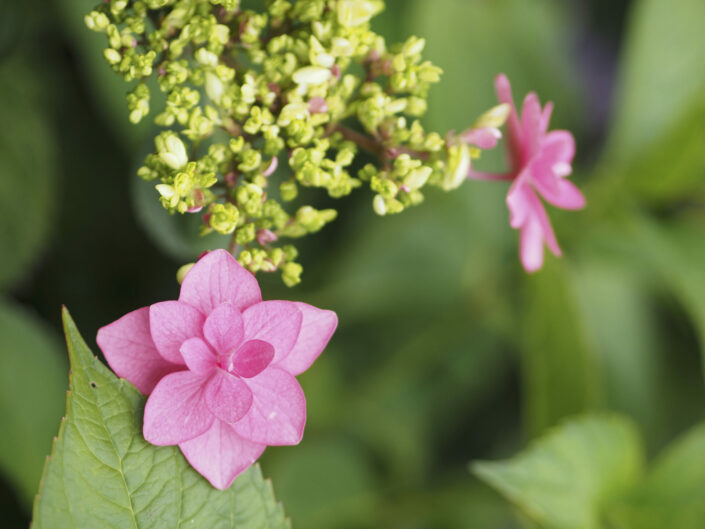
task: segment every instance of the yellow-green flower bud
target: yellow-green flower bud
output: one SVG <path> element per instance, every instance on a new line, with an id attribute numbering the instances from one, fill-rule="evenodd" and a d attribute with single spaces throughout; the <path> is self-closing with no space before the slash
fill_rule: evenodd
<path id="1" fill-rule="evenodd" d="M 457 188 L 463 183 L 467 176 L 471 166 L 471 157 L 469 149 L 465 144 L 449 146 L 445 173 L 440 186 L 447 191 Z"/>
<path id="2" fill-rule="evenodd" d="M 155 141 L 157 145 L 160 160 L 173 169 L 178 170 L 184 167 L 188 161 L 188 158 L 184 144 L 174 133 L 166 133 L 157 137 Z"/>
<path id="3" fill-rule="evenodd" d="M 331 69 L 318 66 L 308 66 L 298 69 L 292 76 L 293 81 L 298 84 L 317 85 L 325 83 L 332 77 Z"/>
<path id="4" fill-rule="evenodd" d="M 239 210 L 233 204 L 229 203 L 218 203 L 213 205 L 210 211 L 209 224 L 214 230 L 222 234 L 229 234 L 236 230 L 235 229 L 239 220 Z"/>
<path id="5" fill-rule="evenodd" d="M 282 279 L 286 286 L 291 287 L 295 286 L 301 282 L 301 278 L 300 278 L 303 268 L 300 264 L 293 262 L 287 262 L 282 268 Z"/>
<path id="6" fill-rule="evenodd" d="M 176 278 L 179 284 L 182 284 L 185 278 L 188 273 L 193 267 L 196 263 L 187 263 L 179 268 L 176 275 Z"/>

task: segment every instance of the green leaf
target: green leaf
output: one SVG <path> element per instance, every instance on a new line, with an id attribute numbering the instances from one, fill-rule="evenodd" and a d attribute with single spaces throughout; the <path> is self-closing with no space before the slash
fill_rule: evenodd
<path id="1" fill-rule="evenodd" d="M 46 456 L 51 448 L 51 441 L 62 414 L 65 389 L 66 368 L 58 341 L 35 316 L 16 305 L 0 299 L 0 404 L 0 469 L 14 482 L 27 506 L 30 507 L 38 486 Z"/>
<path id="2" fill-rule="evenodd" d="M 68 312 L 64 309 L 64 325 L 71 364 L 70 391 L 67 403 L 67 416 L 63 422 L 50 459 L 45 467 L 41 488 L 34 507 L 33 529 L 75 529 L 92 527 L 168 529 L 187 527 L 216 529 L 289 528 L 281 507 L 275 502 L 270 482 L 263 480 L 259 467 L 254 466 L 240 476 L 227 491 L 216 490 L 189 466 L 177 447 L 157 447 L 146 443 L 141 432 L 141 420 L 144 397 L 124 379 L 119 379 L 92 354 L 83 340 Z"/>
<path id="3" fill-rule="evenodd" d="M 56 165 L 54 139 L 47 125 L 47 112 L 42 103 L 40 93 L 40 81 L 29 67 L 18 58 L 0 63 L 0 115 L 2 119 L 0 130 L 0 246 L 2 253 L 0 264 L 0 288 L 20 278 L 30 270 L 32 261 L 48 235 L 56 197 L 54 173 Z"/>
<path id="4" fill-rule="evenodd" d="M 492 79 L 500 72 L 506 73 L 512 82 L 516 99 L 520 102 L 528 91 L 535 90 L 543 101 L 552 100 L 556 103 L 554 123 L 574 129 L 584 123 L 580 115 L 578 75 L 575 70 L 575 62 L 570 55 L 570 23 L 567 10 L 559 2 L 512 0 L 477 1 L 437 0 L 431 2 L 423 0 L 409 3 L 411 32 L 427 39 L 425 56 L 444 70 L 441 83 L 430 91 L 429 110 L 424 122 L 442 134 L 449 129 L 461 130 L 471 125 L 478 116 L 497 102 Z M 501 148 L 491 154 L 494 160 L 501 162 Z"/>
<path id="5" fill-rule="evenodd" d="M 607 230 L 600 230 L 594 236 L 596 240 L 590 240 L 590 234 L 585 234 L 580 254 L 576 256 L 575 273 L 571 274 L 581 317 L 600 368 L 601 389 L 609 409 L 623 413 L 635 420 L 647 439 L 653 441 L 662 434 L 664 407 L 663 397 L 664 387 L 664 364 L 669 360 L 660 358 L 663 342 L 659 333 L 659 319 L 653 309 L 653 304 L 646 287 L 648 280 L 636 273 L 633 259 L 625 260 L 604 250 L 605 241 L 615 241 L 619 246 L 623 246 L 622 238 Z M 666 414 L 672 416 L 671 409 Z"/>
<path id="6" fill-rule="evenodd" d="M 148 83 L 153 99 L 150 104 L 152 112 L 137 125 L 130 123 L 125 94 L 137 83 L 126 83 L 119 75 L 114 72 L 103 56 L 103 50 L 109 46 L 106 36 L 89 30 L 84 24 L 84 16 L 101 4 L 100 0 L 56 0 L 59 21 L 63 26 L 65 34 L 73 44 L 77 57 L 77 64 L 85 76 L 90 87 L 89 95 L 95 99 L 94 104 L 97 110 L 102 113 L 109 123 L 118 133 L 118 138 L 127 149 L 134 149 L 151 136 L 154 126 L 151 121 L 156 114 L 155 109 L 160 107 L 164 98 L 153 78 Z"/>
<path id="7" fill-rule="evenodd" d="M 661 529 L 669 527 L 680 529 L 700 529 L 705 526 L 705 502 L 703 498 L 705 487 L 705 422 L 701 424 L 670 445 L 656 461 L 645 479 L 615 508 L 611 519 L 617 527 L 627 529 Z"/>
<path id="8" fill-rule="evenodd" d="M 375 513 L 379 507 L 380 499 L 374 473 L 373 459 L 362 450 L 362 445 L 344 439 L 327 437 L 314 439 L 285 451 L 273 452 L 268 456 L 267 463 L 277 484 L 278 494 L 285 502 L 295 526 L 310 529 L 328 529 L 358 527 L 367 527 L 374 525 Z"/>
<path id="9" fill-rule="evenodd" d="M 703 367 L 705 374 L 705 274 L 703 274 L 703 263 L 705 263 L 705 224 L 701 221 L 682 221 L 658 224 L 644 216 L 640 222 L 633 224 L 631 228 L 643 257 L 644 263 L 653 267 L 660 276 L 662 281 L 678 300 L 689 314 L 696 329 L 700 341 Z"/>
<path id="10" fill-rule="evenodd" d="M 616 112 L 611 134 L 607 142 L 606 157 L 610 166 L 617 165 L 632 190 L 654 201 L 663 201 L 686 195 L 694 189 L 704 190 L 705 186 L 702 177 L 705 166 L 705 152 L 702 147 L 705 136 L 705 69 L 702 65 L 702 58 L 705 54 L 705 41 L 702 37 L 702 22 L 705 18 L 705 4 L 700 0 L 680 0 L 676 9 L 671 3 L 660 0 L 643 0 L 635 3 L 628 28 L 626 48 L 622 60 L 621 76 L 615 107 Z M 621 178 L 614 179 L 614 172 L 606 172 L 605 177 L 621 183 Z"/>
<path id="11" fill-rule="evenodd" d="M 584 317 L 579 306 L 575 289 L 576 281 L 569 262 L 549 259 L 542 271 L 526 280 L 525 304 L 523 312 L 522 368 L 526 399 L 526 421 L 530 436 L 535 436 L 564 417 L 596 408 L 602 402 L 602 382 L 597 360 L 597 355 L 585 325 Z"/>
<path id="12" fill-rule="evenodd" d="M 660 0 L 642 0 L 634 4 L 628 29 L 628 39 L 622 62 L 622 76 L 620 81 L 610 147 L 612 153 L 623 158 L 638 156 L 661 140 L 662 134 L 670 128 L 676 121 L 685 117 L 695 99 L 703 100 L 702 93 L 705 86 L 705 70 L 702 66 L 702 58 L 705 54 L 705 41 L 702 37 L 702 22 L 705 18 L 705 4 L 700 0 L 680 0 L 676 9 L 671 3 Z"/>
<path id="13" fill-rule="evenodd" d="M 608 505 L 634 483 L 640 474 L 643 462 L 643 452 L 640 437 L 632 423 L 618 415 L 587 415 L 564 423 L 533 443 L 527 450 L 508 460 L 499 462 L 478 462 L 473 465 L 473 472 L 511 501 L 526 515 L 545 529 L 597 529 Z"/>

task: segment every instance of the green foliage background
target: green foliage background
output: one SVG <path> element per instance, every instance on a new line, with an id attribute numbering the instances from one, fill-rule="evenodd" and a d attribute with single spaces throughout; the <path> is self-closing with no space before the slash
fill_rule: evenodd
<path id="1" fill-rule="evenodd" d="M 372 26 L 393 42 L 413 33 L 426 38 L 428 57 L 447 72 L 432 93 L 427 124 L 440 130 L 462 129 L 493 102 L 492 77 L 501 70 L 510 75 L 517 97 L 532 89 L 556 103 L 553 127 L 573 129 L 579 142 L 574 178 L 587 193 L 588 209 L 577 214 L 551 211 L 566 257 L 548 260 L 545 270 L 528 278 L 517 263 L 516 233 L 508 228 L 502 183 L 468 183 L 452 194 L 433 193 L 422 206 L 390 218 L 374 217 L 364 192 L 342 205 L 339 220 L 303 245 L 304 283 L 289 291 L 274 277 L 264 279 L 265 298 L 298 298 L 339 312 L 341 327 L 327 352 L 301 379 L 309 404 L 309 422 L 301 446 L 269 449 L 260 463 L 295 527 L 311 529 L 418 528 L 704 528 L 705 446 L 702 352 L 705 345 L 705 45 L 701 29 L 705 8 L 702 0 L 563 1 L 536 0 L 387 0 L 388 8 Z M 145 189 L 134 175 L 151 130 L 129 125 L 123 97 L 125 87 L 102 61 L 102 38 L 84 29 L 82 18 L 96 0 L 0 2 L 0 433 L 0 510 L 5 528 L 26 527 L 42 467 L 63 412 L 67 382 L 66 353 L 60 342 L 60 304 L 67 304 L 92 349 L 96 330 L 129 310 L 177 295 L 176 270 L 193 244 L 188 227 L 145 206 Z M 480 161 L 489 170 L 503 163 L 498 152 Z"/>

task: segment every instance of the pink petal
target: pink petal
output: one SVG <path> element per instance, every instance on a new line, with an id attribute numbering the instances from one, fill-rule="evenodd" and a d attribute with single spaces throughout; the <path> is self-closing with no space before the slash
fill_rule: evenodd
<path id="1" fill-rule="evenodd" d="M 552 102 L 548 101 L 546 104 L 541 114 L 540 125 L 540 131 L 542 136 L 546 134 L 547 132 L 554 106 Z"/>
<path id="2" fill-rule="evenodd" d="M 145 407 L 143 433 L 146 440 L 152 444 L 163 446 L 178 444 L 196 437 L 203 433 L 210 427 L 214 420 L 214 416 L 205 403 L 204 388 L 208 378 L 197 375 L 189 371 L 182 371 L 170 374 L 161 379 L 148 399 Z"/>
<path id="3" fill-rule="evenodd" d="M 239 420 L 247 413 L 251 406 L 253 401 L 253 396 L 249 387 L 238 377 L 230 374 L 222 370 L 218 370 L 215 374 L 208 382 L 205 388 L 205 400 L 209 410 L 216 416 L 216 418 L 227 423 L 233 423 Z"/>
<path id="4" fill-rule="evenodd" d="M 541 144 L 541 157 L 553 165 L 560 162 L 571 163 L 575 155 L 575 140 L 573 136 L 569 131 L 563 130 L 554 130 L 547 133 Z"/>
<path id="5" fill-rule="evenodd" d="M 233 356 L 232 361 L 232 370 L 240 376 L 246 378 L 250 378 L 255 376 L 262 372 L 271 362 L 275 354 L 273 346 L 267 342 L 259 340 L 251 340 L 244 343 Z"/>
<path id="6" fill-rule="evenodd" d="M 254 276 L 246 270 L 225 250 L 219 249 L 210 252 L 200 259 L 187 274 L 182 284 L 179 300 L 198 308 L 202 313 L 209 315 L 220 303 L 229 302 L 242 311 L 247 307 L 261 300 L 260 289 Z"/>
<path id="7" fill-rule="evenodd" d="M 524 160 L 527 161 L 537 153 L 538 153 L 542 138 L 541 129 L 541 108 L 538 96 L 532 92 L 525 97 L 522 110 L 522 123 L 524 134 L 523 138 Z"/>
<path id="8" fill-rule="evenodd" d="M 525 224 L 530 214 L 530 196 L 534 194 L 527 182 L 526 172 L 522 172 L 509 189 L 506 199 L 506 203 L 510 212 L 510 226 L 516 229 Z"/>
<path id="9" fill-rule="evenodd" d="M 302 438 L 306 417 L 306 405 L 304 393 L 294 376 L 281 369 L 271 366 L 260 374 L 246 381 L 253 393 L 254 398 L 252 406 L 247 414 L 233 426 L 236 433 L 248 440 L 269 445 L 294 445 L 299 443 Z"/>
<path id="10" fill-rule="evenodd" d="M 535 202 L 532 207 L 533 214 L 538 221 L 542 231 L 545 242 L 554 255 L 561 257 L 562 253 L 557 241 L 553 228 L 543 205 L 540 201 L 539 198 L 534 195 Z"/>
<path id="11" fill-rule="evenodd" d="M 199 338 L 191 338 L 183 343 L 180 349 L 181 354 L 189 370 L 199 375 L 209 375 L 217 366 L 217 359 L 216 355 L 211 349 L 205 341 Z"/>
<path id="12" fill-rule="evenodd" d="M 101 328 L 97 335 L 97 342 L 110 366 L 118 376 L 126 379 L 138 388 L 143 394 L 149 394 L 160 379 L 170 373 L 183 368 L 164 359 L 158 352 L 152 340 L 149 328 L 149 307 L 145 307 L 129 313 L 112 323 Z"/>
<path id="13" fill-rule="evenodd" d="M 523 133 L 522 129 L 512 95 L 510 83 L 506 75 L 500 74 L 495 77 L 495 89 L 500 103 L 507 103 L 511 106 L 507 124 L 508 130 L 508 140 L 510 156 L 512 161 L 513 170 L 518 171 L 522 164 L 522 153 Z"/>
<path id="14" fill-rule="evenodd" d="M 191 440 L 184 442 L 179 445 L 182 452 L 191 465 L 215 487 L 222 490 L 227 489 L 238 475 L 242 473 L 256 461 L 265 449 L 267 445 L 250 442 L 240 437 L 234 432 L 231 426 L 215 419 L 212 426 L 203 434 Z"/>
<path id="15" fill-rule="evenodd" d="M 586 203 L 585 198 L 581 191 L 571 182 L 563 178 L 558 178 L 555 187 L 542 187 L 539 180 L 534 183 L 541 196 L 549 203 L 560 208 L 570 210 L 575 210 L 582 209 Z"/>
<path id="16" fill-rule="evenodd" d="M 542 267 L 544 258 L 543 255 L 543 236 L 540 224 L 535 218 L 533 218 L 523 225 L 520 232 L 520 258 L 523 266 L 527 272 L 531 273 L 537 271 Z"/>
<path id="17" fill-rule="evenodd" d="M 157 349 L 164 358 L 172 362 L 180 364 L 184 363 L 180 350 L 181 345 L 191 337 L 202 337 L 202 329 L 205 318 L 200 312 L 191 306 L 178 301 L 166 301 L 152 305 L 149 310 L 151 335 Z"/>
<path id="18" fill-rule="evenodd" d="M 328 344 L 338 324 L 338 319 L 335 312 L 320 309 L 302 302 L 294 303 L 303 316 L 300 333 L 291 352 L 276 364 L 277 366 L 287 371 L 293 375 L 297 375 L 308 369 Z"/>
<path id="19" fill-rule="evenodd" d="M 223 303 L 215 308 L 209 315 L 206 320 L 203 329 L 206 338 L 213 348 L 221 355 L 225 355 L 240 345 L 243 337 L 243 320 L 239 310 L 229 303 Z"/>
<path id="20" fill-rule="evenodd" d="M 575 152 L 575 143 L 571 134 L 566 131 L 551 131 L 542 142 L 539 152 L 530 162 L 528 167 L 534 184 L 542 195 L 555 197 L 560 194 L 561 185 L 560 181 L 572 171 L 570 164 Z"/>
<path id="21" fill-rule="evenodd" d="M 463 142 L 474 145 L 482 149 L 490 149 L 495 147 L 502 136 L 498 128 L 486 127 L 485 128 L 471 129 L 464 132 L 460 136 Z"/>
<path id="22" fill-rule="evenodd" d="M 270 343 L 274 347 L 275 355 L 273 360 L 274 364 L 291 352 L 301 328 L 302 315 L 295 303 L 288 301 L 271 300 L 255 304 L 244 311 L 242 315 L 244 323 L 244 341 L 256 339 Z"/>

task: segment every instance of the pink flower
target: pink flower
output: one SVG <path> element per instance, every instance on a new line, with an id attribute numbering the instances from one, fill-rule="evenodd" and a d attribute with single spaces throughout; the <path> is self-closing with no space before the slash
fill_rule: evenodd
<path id="1" fill-rule="evenodd" d="M 576 186 L 565 178 L 572 173 L 571 163 L 575 153 L 575 142 L 571 133 L 564 130 L 547 131 L 553 106 L 550 102 L 542 109 L 537 95 L 532 92 L 525 97 L 520 119 L 513 101 L 509 80 L 503 73 L 495 78 L 495 86 L 499 101 L 511 105 L 508 120 L 508 146 L 511 169 L 509 175 L 496 175 L 471 172 L 469 178 L 513 180 L 506 199 L 510 214 L 510 226 L 520 230 L 520 258 L 525 269 L 532 273 L 543 266 L 543 248 L 545 243 L 555 256 L 560 256 L 561 252 L 548 216 L 539 196 L 549 203 L 562 209 L 575 210 L 585 207 L 585 198 Z"/>
<path id="2" fill-rule="evenodd" d="M 203 256 L 185 276 L 178 301 L 165 301 L 131 312 L 99 330 L 97 341 L 112 369 L 149 396 L 145 407 L 143 433 L 148 442 L 160 446 L 177 445 L 194 468 L 219 489 L 225 489 L 261 455 L 267 445 L 295 445 L 301 441 L 306 417 L 305 396 L 295 377 L 309 367 L 325 348 L 337 325 L 337 314 L 299 302 L 262 301 L 258 281 L 225 250 L 216 250 Z"/>

